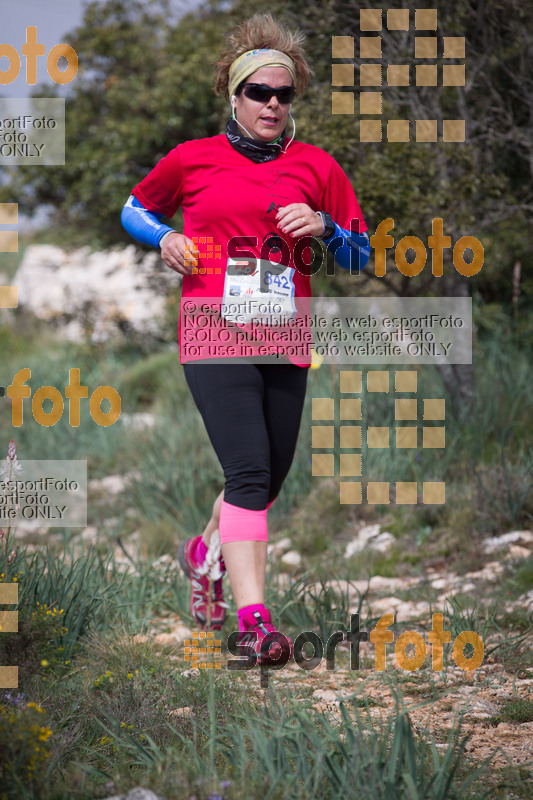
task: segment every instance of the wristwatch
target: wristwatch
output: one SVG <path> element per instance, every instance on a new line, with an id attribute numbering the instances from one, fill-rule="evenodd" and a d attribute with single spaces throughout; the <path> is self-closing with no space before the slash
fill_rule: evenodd
<path id="1" fill-rule="evenodd" d="M 316 213 L 321 217 L 324 227 L 324 232 L 319 237 L 325 240 L 331 238 L 335 232 L 335 225 L 332 219 L 331 215 L 324 211 L 317 211 Z"/>

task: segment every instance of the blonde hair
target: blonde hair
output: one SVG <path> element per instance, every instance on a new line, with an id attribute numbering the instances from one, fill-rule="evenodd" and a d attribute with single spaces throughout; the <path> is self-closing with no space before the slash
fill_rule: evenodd
<path id="1" fill-rule="evenodd" d="M 302 45 L 306 38 L 304 33 L 299 30 L 292 31 L 278 24 L 270 14 L 256 14 L 249 19 L 243 22 L 235 29 L 225 36 L 228 46 L 215 64 L 216 69 L 214 84 L 216 94 L 223 94 L 229 101 L 228 82 L 229 70 L 231 65 L 239 56 L 248 51 L 256 49 L 271 49 L 281 51 L 294 61 L 296 75 L 295 86 L 297 96 L 302 95 L 308 82 L 312 72 L 304 56 Z"/>

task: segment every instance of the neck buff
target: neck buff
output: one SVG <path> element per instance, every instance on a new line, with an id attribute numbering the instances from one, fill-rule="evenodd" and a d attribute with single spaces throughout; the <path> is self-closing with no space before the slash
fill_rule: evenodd
<path id="1" fill-rule="evenodd" d="M 271 161 L 277 158 L 281 152 L 285 137 L 285 130 L 275 141 L 267 142 L 244 136 L 241 131 L 236 121 L 231 118 L 227 121 L 226 128 L 226 135 L 232 147 L 240 153 L 256 163 L 261 163 Z"/>
<path id="2" fill-rule="evenodd" d="M 239 84 L 262 67 L 270 66 L 275 67 L 283 67 L 287 69 L 292 79 L 294 85 L 296 81 L 296 73 L 294 61 L 281 51 L 269 49 L 256 49 L 246 52 L 233 61 L 229 69 L 228 80 L 228 91 L 230 97 L 234 94 Z"/>

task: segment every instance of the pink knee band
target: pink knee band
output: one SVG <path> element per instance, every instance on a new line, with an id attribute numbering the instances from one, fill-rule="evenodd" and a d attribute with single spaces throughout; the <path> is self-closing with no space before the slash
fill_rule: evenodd
<path id="1" fill-rule="evenodd" d="M 236 541 L 268 541 L 267 509 L 257 511 L 247 509 L 232 505 L 223 500 L 220 513 L 219 528 L 221 543 Z"/>

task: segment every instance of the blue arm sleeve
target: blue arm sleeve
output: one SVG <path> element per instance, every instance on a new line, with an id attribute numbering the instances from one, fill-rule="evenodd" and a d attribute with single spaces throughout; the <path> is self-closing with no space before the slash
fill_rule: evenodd
<path id="1" fill-rule="evenodd" d="M 175 230 L 159 221 L 164 215 L 150 212 L 131 194 L 121 213 L 121 222 L 126 231 L 135 239 L 141 243 L 155 247 L 159 247 L 159 242 L 164 234 Z"/>
<path id="2" fill-rule="evenodd" d="M 356 274 L 366 265 L 369 259 L 371 250 L 368 236 L 366 232 L 361 234 L 354 233 L 342 228 L 335 222 L 335 232 L 332 237 L 324 241 L 328 250 L 333 254 L 336 263 L 342 268 Z"/>

